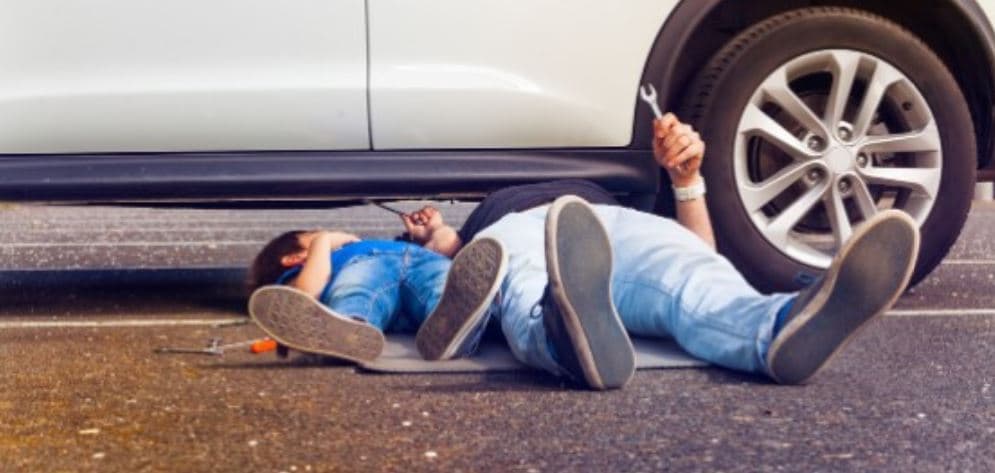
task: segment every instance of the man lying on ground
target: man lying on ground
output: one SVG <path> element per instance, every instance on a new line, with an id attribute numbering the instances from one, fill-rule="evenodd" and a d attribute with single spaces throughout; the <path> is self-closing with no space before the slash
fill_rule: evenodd
<path id="1" fill-rule="evenodd" d="M 678 222 L 614 205 L 606 193 L 574 185 L 596 199 L 595 206 L 573 196 L 527 210 L 516 208 L 515 202 L 528 201 L 528 196 L 572 185 L 521 186 L 512 192 L 500 191 L 489 196 L 470 217 L 455 241 L 432 210 L 405 220 L 410 232 L 428 245 L 444 251 L 476 239 L 491 238 L 501 243 L 509 258 L 508 273 L 499 292 L 500 308 L 496 315 L 515 357 L 528 365 L 568 377 L 595 389 L 619 388 L 630 380 L 635 366 L 629 333 L 647 337 L 672 337 L 682 348 L 702 360 L 734 370 L 767 375 L 779 383 L 801 384 L 816 374 L 861 328 L 891 307 L 908 283 L 918 251 L 919 231 L 912 219 L 898 211 L 884 211 L 862 224 L 838 253 L 822 278 L 800 294 L 762 294 L 752 288 L 725 258 L 716 253 L 699 170 L 705 147 L 692 129 L 670 116 L 655 123 L 654 157 L 667 170 L 675 186 Z M 458 320 L 429 318 L 418 333 L 419 350 L 427 359 L 445 359 L 447 353 L 471 353 L 478 337 L 466 335 L 484 330 L 490 311 Z M 481 231 L 465 229 L 478 221 L 494 221 Z"/>

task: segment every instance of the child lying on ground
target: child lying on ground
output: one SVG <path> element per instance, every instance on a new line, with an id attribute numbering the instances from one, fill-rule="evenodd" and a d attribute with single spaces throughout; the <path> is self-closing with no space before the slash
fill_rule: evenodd
<path id="1" fill-rule="evenodd" d="M 385 331 L 417 331 L 431 314 L 450 314 L 433 319 L 440 321 L 475 319 L 490 309 L 498 286 L 503 277 L 505 258 L 500 246 L 492 240 L 481 240 L 466 246 L 454 261 L 411 243 L 381 240 L 362 240 L 349 233 L 320 230 L 287 232 L 270 241 L 255 258 L 250 271 L 250 287 L 254 292 L 249 303 L 249 312 L 254 321 L 275 340 L 291 348 L 357 362 L 374 360 L 383 351 Z M 474 344 L 482 333 L 465 333 L 446 347 L 448 356 L 459 356 L 451 349 Z M 426 341 L 434 331 L 452 334 L 452 327 L 424 327 Z"/>

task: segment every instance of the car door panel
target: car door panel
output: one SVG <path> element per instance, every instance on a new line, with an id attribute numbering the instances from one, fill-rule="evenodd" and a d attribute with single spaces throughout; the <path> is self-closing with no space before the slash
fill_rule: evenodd
<path id="1" fill-rule="evenodd" d="M 539 0 L 535 1 L 457 0 L 369 0 L 370 41 L 371 123 L 374 149 L 489 148 L 604 147 L 626 146 L 630 141 L 639 79 L 652 43 L 666 17 L 678 1 L 635 0 L 624 2 Z"/>
<path id="2" fill-rule="evenodd" d="M 31 0 L 0 0 L 0 153 L 62 153 L 73 152 L 280 150 L 307 149 L 368 149 L 365 7 L 364 0 L 296 0 L 288 3 L 269 0 L 174 0 L 166 2 L 147 0 Z"/>

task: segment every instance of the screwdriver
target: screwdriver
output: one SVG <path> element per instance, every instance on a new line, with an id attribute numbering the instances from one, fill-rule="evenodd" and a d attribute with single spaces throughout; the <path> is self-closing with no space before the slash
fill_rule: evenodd
<path id="1" fill-rule="evenodd" d="M 268 338 L 257 339 L 227 344 L 221 345 L 221 338 L 212 338 L 206 347 L 200 348 L 189 348 L 161 347 L 154 350 L 155 353 L 190 354 L 202 354 L 218 356 L 222 356 L 228 349 L 246 346 L 248 346 L 251 353 L 257 354 L 275 350 L 277 346 L 276 342 Z"/>
<path id="2" fill-rule="evenodd" d="M 277 341 L 267 338 L 262 340 L 256 341 L 250 347 L 250 352 L 254 354 L 258 354 L 273 351 L 277 349 Z"/>
<path id="3" fill-rule="evenodd" d="M 380 208 L 401 216 L 406 215 L 406 213 L 397 209 L 391 207 L 376 201 L 369 199 L 364 199 L 364 203 L 376 206 Z"/>

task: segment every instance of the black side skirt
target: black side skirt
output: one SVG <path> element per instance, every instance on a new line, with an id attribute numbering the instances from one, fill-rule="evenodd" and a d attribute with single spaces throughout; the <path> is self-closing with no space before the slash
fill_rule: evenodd
<path id="1" fill-rule="evenodd" d="M 37 155 L 0 155 L 0 201 L 123 201 L 166 200 L 187 201 L 304 199 L 309 200 L 353 200 L 361 198 L 473 198 L 506 186 L 565 178 L 585 178 L 599 183 L 614 193 L 634 195 L 656 193 L 660 172 L 649 150 L 620 149 L 429 151 L 307 151 Z"/>

